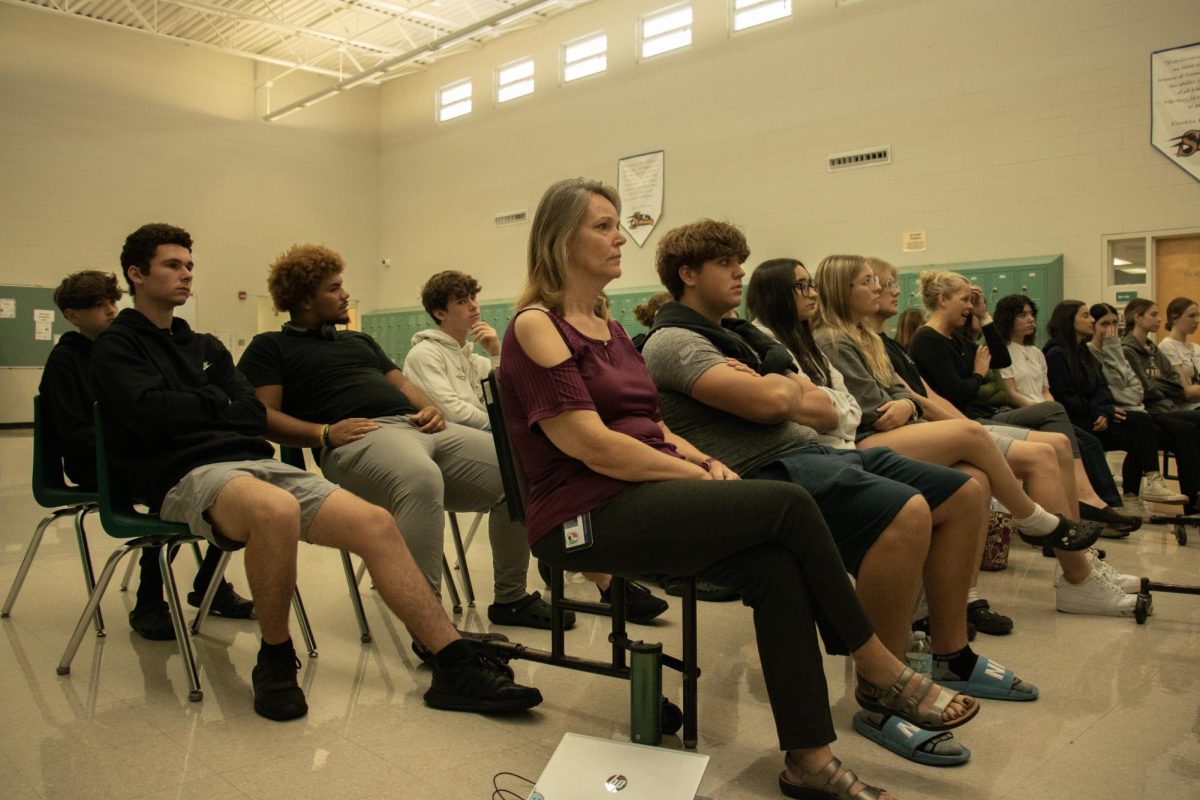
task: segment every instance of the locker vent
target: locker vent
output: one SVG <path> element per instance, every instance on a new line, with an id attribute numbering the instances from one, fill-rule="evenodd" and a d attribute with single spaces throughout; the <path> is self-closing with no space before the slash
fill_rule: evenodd
<path id="1" fill-rule="evenodd" d="M 527 210 L 518 210 L 520 211 L 511 212 L 498 215 L 494 218 L 496 225 L 501 226 L 517 224 L 525 222 L 527 218 Z"/>
<path id="2" fill-rule="evenodd" d="M 890 163 L 890 145 L 886 145 L 855 151 L 828 155 L 828 171 L 836 171 L 859 167 L 880 165 Z"/>

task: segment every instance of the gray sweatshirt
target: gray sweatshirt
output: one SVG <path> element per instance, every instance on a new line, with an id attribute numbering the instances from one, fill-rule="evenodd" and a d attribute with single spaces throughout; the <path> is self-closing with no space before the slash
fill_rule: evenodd
<path id="1" fill-rule="evenodd" d="M 1102 347 L 1097 347 L 1093 342 L 1089 342 L 1088 346 L 1093 355 L 1100 361 L 1104 377 L 1112 394 L 1116 407 L 1125 410 L 1144 411 L 1143 401 L 1144 389 L 1138 376 L 1127 361 L 1122 349 L 1121 339 L 1117 336 L 1110 336 L 1102 340 Z"/>
<path id="2" fill-rule="evenodd" d="M 818 346 L 834 367 L 843 374 L 847 391 L 859 402 L 862 414 L 856 439 L 860 440 L 877 432 L 873 426 L 879 415 L 878 407 L 891 400 L 906 399 L 913 401 L 919 415 L 921 411 L 919 400 L 910 394 L 892 371 L 890 384 L 886 389 L 876 381 L 863 355 L 855 344 L 845 335 L 837 335 L 825 326 L 814 331 L 814 337 Z"/>
<path id="3" fill-rule="evenodd" d="M 1183 390 L 1178 376 L 1167 358 L 1152 341 L 1141 342 L 1132 334 L 1128 334 L 1122 340 L 1123 351 L 1129 364 L 1138 376 L 1144 388 L 1144 401 L 1151 411 L 1167 412 L 1181 408 L 1190 408 L 1183 400 Z"/>

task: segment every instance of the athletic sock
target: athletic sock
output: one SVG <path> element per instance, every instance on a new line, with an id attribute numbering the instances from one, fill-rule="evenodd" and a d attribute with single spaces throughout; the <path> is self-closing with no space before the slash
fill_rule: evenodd
<path id="1" fill-rule="evenodd" d="M 1058 517 L 1048 512 L 1036 503 L 1034 509 L 1029 516 L 1022 518 L 1016 516 L 1015 521 L 1020 529 L 1037 534 L 1047 534 L 1052 532 L 1058 527 L 1059 521 Z"/>
<path id="2" fill-rule="evenodd" d="M 437 666 L 441 668 L 451 668 L 470 659 L 475 652 L 471 645 L 464 639 L 457 639 L 438 651 L 435 655 Z"/>
<path id="3" fill-rule="evenodd" d="M 289 638 L 280 643 L 274 644 L 269 644 L 262 639 L 258 657 L 259 661 L 266 660 L 272 660 L 276 661 L 295 658 L 295 652 L 292 640 Z"/>
<path id="4" fill-rule="evenodd" d="M 971 646 L 967 645 L 955 652 L 947 654 L 933 654 L 933 680 L 968 680 L 975 669 L 979 656 L 973 652 Z"/>
<path id="5" fill-rule="evenodd" d="M 972 586 L 969 590 L 967 599 L 968 603 L 973 602 L 979 600 L 978 590 L 977 586 Z"/>

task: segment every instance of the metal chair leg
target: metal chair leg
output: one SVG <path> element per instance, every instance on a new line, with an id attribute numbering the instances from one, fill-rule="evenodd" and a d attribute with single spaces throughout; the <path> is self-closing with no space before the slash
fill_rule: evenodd
<path id="1" fill-rule="evenodd" d="M 314 658 L 318 656 L 317 645 L 307 616 L 299 589 L 294 590 L 292 601 L 293 607 L 309 657 Z"/>
<path id="2" fill-rule="evenodd" d="M 197 613 L 191 625 L 191 633 L 199 635 L 201 627 L 209 612 L 214 597 L 221 583 L 228 563 L 232 555 L 232 551 L 222 551 L 220 558 L 214 572 L 212 580 L 210 580 Z"/>
<path id="3" fill-rule="evenodd" d="M 85 517 L 91 508 L 87 506 L 79 507 L 74 519 L 74 527 L 86 585 L 89 596 L 95 586 L 95 580 L 92 561 L 90 555 L 90 550 L 87 539 L 85 525 Z M 97 636 L 105 637 L 105 627 L 101 609 L 97 606 L 93 621 Z"/>
<path id="4" fill-rule="evenodd" d="M 451 595 L 453 613 L 457 615 L 462 613 L 462 602 L 451 570 L 448 562 L 443 554 L 443 566 L 444 584 Z"/>
<path id="5" fill-rule="evenodd" d="M 126 545 L 116 550 L 109 557 L 90 596 L 87 604 L 74 630 L 56 670 L 58 675 L 68 675 L 70 671 L 70 665 L 77 651 L 89 622 L 93 618 L 97 608 L 117 566 L 122 558 L 137 549 Z"/>
<path id="6" fill-rule="evenodd" d="M 161 548 L 159 557 L 164 587 L 177 642 L 185 671 L 189 688 L 188 699 L 193 702 L 198 702 L 204 697 L 200 687 L 198 673 L 193 646 L 189 629 L 185 621 L 171 562 L 172 551 L 178 547 L 180 543 L 167 543 Z"/>
<path id="7" fill-rule="evenodd" d="M 464 540 L 464 550 L 469 550 L 480 526 L 483 520 L 490 512 L 476 512 L 475 516 Z"/>
<path id="8" fill-rule="evenodd" d="M 137 563 L 136 559 L 131 559 L 128 563 L 122 580 L 119 587 L 121 592 L 126 592 L 132 577 L 133 572 Z"/>
<path id="9" fill-rule="evenodd" d="M 697 681 L 698 665 L 696 623 L 696 582 L 694 578 L 689 578 L 683 582 L 683 596 L 682 622 L 683 628 L 683 712 L 684 716 L 683 733 L 683 743 L 686 749 L 693 750 L 697 748 L 698 734 Z"/>
<path id="10" fill-rule="evenodd" d="M 466 551 L 460 531 L 456 515 L 450 512 L 449 518 L 453 541 L 459 568 L 462 574 L 463 590 L 467 600 L 468 607 L 475 608 L 475 598 L 471 579 L 465 555 Z"/>
<path id="11" fill-rule="evenodd" d="M 354 569 L 349 553 L 341 549 L 340 554 L 347 582 L 350 597 L 360 632 L 360 642 L 369 643 L 373 640 L 366 617 Z"/>
<path id="12" fill-rule="evenodd" d="M 38 524 L 27 548 L 3 607 L 0 611 L 0 617 L 8 618 L 42 540 L 45 531 L 53 521 L 66 514 L 71 513 L 72 509 L 60 509 L 47 516 Z"/>

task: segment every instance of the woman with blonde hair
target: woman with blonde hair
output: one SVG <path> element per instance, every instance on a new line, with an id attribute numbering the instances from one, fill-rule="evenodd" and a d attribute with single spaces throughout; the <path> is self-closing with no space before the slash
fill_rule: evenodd
<path id="1" fill-rule="evenodd" d="M 499 374 L 507 427 L 528 478 L 527 525 L 534 554 L 565 569 L 630 574 L 699 575 L 736 590 L 753 609 L 759 656 L 786 768 L 779 776 L 780 790 L 789 797 L 832 796 L 867 800 L 891 796 L 864 784 L 829 751 L 835 737 L 814 623 L 830 652 L 850 653 L 861 680 L 855 695 L 864 707 L 896 713 L 930 730 L 945 730 L 965 723 L 979 711 L 976 699 L 951 692 L 905 668 L 874 634 L 815 502 L 801 487 L 773 481 L 742 481 L 728 468 L 672 432 L 662 421 L 655 386 L 622 326 L 609 319 L 601 296 L 605 285 L 621 275 L 620 201 L 614 189 L 601 183 L 576 179 L 553 184 L 542 197 L 531 225 L 528 280 L 505 338 Z"/>

